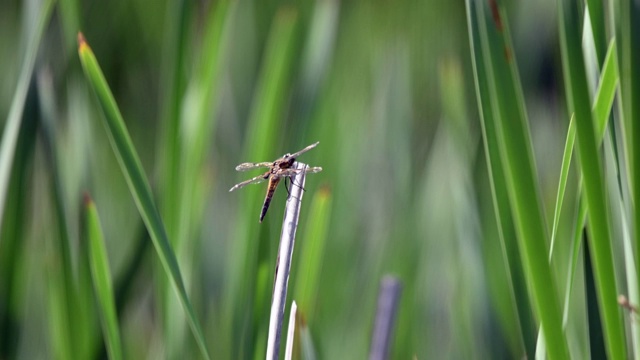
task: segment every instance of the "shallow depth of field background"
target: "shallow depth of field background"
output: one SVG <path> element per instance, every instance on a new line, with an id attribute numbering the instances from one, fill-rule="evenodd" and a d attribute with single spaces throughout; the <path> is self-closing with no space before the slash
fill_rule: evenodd
<path id="1" fill-rule="evenodd" d="M 164 217 L 188 223 L 181 243 L 175 245 L 183 275 L 213 358 L 262 358 L 272 282 L 286 190 L 279 188 L 263 224 L 257 224 L 266 184 L 228 193 L 229 187 L 258 173 L 236 173 L 234 166 L 244 161 L 269 161 L 319 140 L 319 146 L 298 159 L 325 170 L 307 177 L 293 264 L 288 302 L 301 290 L 301 254 L 317 261 L 319 276 L 307 308 L 302 306 L 319 359 L 362 359 L 368 354 L 380 279 L 387 274 L 400 278 L 403 287 L 391 358 L 514 358 L 519 346 L 502 311 L 506 298 L 504 264 L 495 221 L 473 80 L 465 9 L 463 1 L 258 1 L 236 1 L 217 14 L 218 3 L 209 1 L 58 1 L 44 36 L 25 108 L 25 121 L 49 123 L 50 135 L 38 127 L 34 151 L 21 186 L 12 185 L 8 192 L 22 196 L 21 208 L 9 206 L 6 214 L 22 213 L 20 238 L 0 238 L 0 358 L 54 358 L 57 327 L 51 288 L 59 271 L 59 213 L 52 195 L 52 179 L 60 180 L 64 220 L 68 229 L 74 274 L 82 287 L 82 198 L 85 191 L 94 199 L 102 222 L 115 289 L 127 289 L 120 297 L 119 319 L 124 351 L 128 359 L 201 356 L 164 277 L 100 120 L 102 113 L 87 83 L 78 59 L 76 33 L 82 31 L 100 64 L 125 120 Z M 555 1 L 506 3 L 525 98 L 546 219 L 551 221 L 568 118 L 564 104 Z M 183 153 L 167 154 L 166 122 L 179 118 L 177 132 L 188 132 L 205 76 L 208 61 L 217 66 L 203 115 L 209 125 L 195 173 L 181 184 L 195 192 L 186 212 L 168 204 L 166 159 Z M 11 104 L 29 35 L 34 29 L 41 0 L 0 1 L 0 119 L 4 120 Z M 95 312 L 85 311 L 86 320 L 95 330 L 78 338 L 92 358 L 105 353 Z M 326 233 L 314 238 L 312 204 L 328 200 Z M 533 352 L 537 331 L 532 312 L 520 314 L 527 352 Z M 207 32 L 213 21 L 224 21 L 216 59 L 208 58 Z M 324 242 L 317 254 L 306 254 L 311 240 Z M 573 222 L 569 214 L 559 228 L 561 239 Z M 554 274 L 562 286 L 566 272 L 564 262 Z M 526 300 L 526 283 L 515 290 Z M 569 250 L 561 243 L 557 249 L 560 258 Z M 94 305 L 89 295 L 81 307 Z M 258 141 L 267 151 L 256 154 Z M 586 313 L 584 299 L 575 302 Z M 576 187 L 573 173 L 569 187 Z"/>

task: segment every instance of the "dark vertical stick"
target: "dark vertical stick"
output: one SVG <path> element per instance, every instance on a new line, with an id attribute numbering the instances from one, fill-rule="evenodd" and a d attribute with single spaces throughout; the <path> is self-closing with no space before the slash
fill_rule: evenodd
<path id="1" fill-rule="evenodd" d="M 303 171 L 299 174 L 291 177 L 292 184 L 290 194 L 287 200 L 280 242 L 276 274 L 270 318 L 266 359 L 277 360 L 279 354 L 280 338 L 284 312 L 291 261 L 293 251 L 298 220 L 305 179 L 305 175 Z M 296 162 L 293 167 L 297 169 L 304 169 L 307 165 Z"/>
<path id="2" fill-rule="evenodd" d="M 383 360 L 388 358 L 391 341 L 398 310 L 398 305 L 402 288 L 400 281 L 394 277 L 390 276 L 386 276 L 382 279 L 378 299 L 378 303 L 369 359 L 372 360 Z"/>

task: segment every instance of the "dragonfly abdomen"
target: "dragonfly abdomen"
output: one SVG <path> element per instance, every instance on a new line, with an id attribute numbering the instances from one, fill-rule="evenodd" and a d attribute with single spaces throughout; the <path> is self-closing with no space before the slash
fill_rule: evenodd
<path id="1" fill-rule="evenodd" d="M 280 179 L 279 177 L 273 177 L 269 179 L 269 184 L 267 192 L 260 216 L 260 222 L 262 222 L 266 214 Z"/>

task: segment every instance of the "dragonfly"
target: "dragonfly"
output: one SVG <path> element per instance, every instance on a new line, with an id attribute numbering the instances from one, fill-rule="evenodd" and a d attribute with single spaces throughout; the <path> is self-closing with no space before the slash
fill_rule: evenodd
<path id="1" fill-rule="evenodd" d="M 249 162 L 240 164 L 235 168 L 238 171 L 246 171 L 261 168 L 270 168 L 264 173 L 255 177 L 239 183 L 235 185 L 229 190 L 230 192 L 250 184 L 257 184 L 268 180 L 268 186 L 266 195 L 260 215 L 260 223 L 263 221 L 277 187 L 281 180 L 284 178 L 286 187 L 286 178 L 290 178 L 301 173 L 316 173 L 322 171 L 322 167 L 307 167 L 300 169 L 293 168 L 293 164 L 300 155 L 316 147 L 319 143 L 319 141 L 306 147 L 299 151 L 292 154 L 288 153 L 273 162 L 263 162 L 253 163 Z"/>

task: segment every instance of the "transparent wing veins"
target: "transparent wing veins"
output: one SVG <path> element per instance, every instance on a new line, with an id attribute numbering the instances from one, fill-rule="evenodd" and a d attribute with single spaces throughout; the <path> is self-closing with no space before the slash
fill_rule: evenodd
<path id="1" fill-rule="evenodd" d="M 257 184 L 262 182 L 268 179 L 269 177 L 264 174 L 257 176 L 248 180 L 241 182 L 233 186 L 229 191 L 230 192 L 250 184 Z"/>
<path id="2" fill-rule="evenodd" d="M 236 171 L 245 171 L 254 169 L 262 167 L 270 167 L 274 164 L 271 162 L 260 162 L 256 163 L 246 162 L 247 163 L 242 163 L 235 167 Z"/>
<path id="3" fill-rule="evenodd" d="M 323 170 L 322 169 L 321 167 L 307 167 L 303 169 L 297 169 L 293 168 L 289 169 L 283 169 L 279 171 L 276 175 L 279 177 L 290 177 L 299 174 L 303 172 L 308 173 L 317 173 Z"/>
<path id="4" fill-rule="evenodd" d="M 316 143 L 310 145 L 299 151 L 295 153 L 290 155 L 290 157 L 292 157 L 296 158 L 302 154 L 316 147 L 319 143 L 320 142 L 316 142 Z"/>

